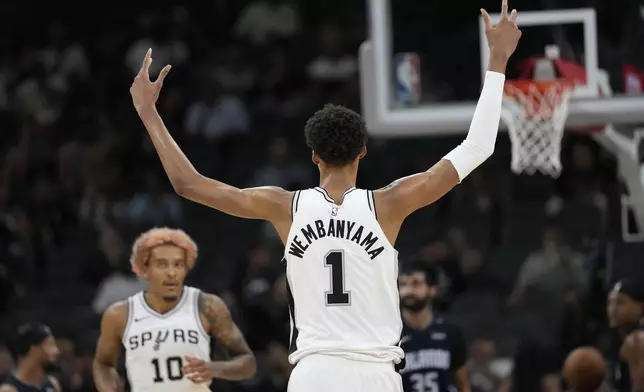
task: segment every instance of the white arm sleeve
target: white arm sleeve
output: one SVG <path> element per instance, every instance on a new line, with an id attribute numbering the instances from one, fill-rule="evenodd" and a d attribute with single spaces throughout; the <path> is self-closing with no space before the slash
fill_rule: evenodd
<path id="1" fill-rule="evenodd" d="M 473 116 L 469 131 L 465 140 L 443 158 L 450 161 L 456 170 L 461 181 L 488 158 L 493 153 L 499 126 L 502 104 L 505 75 L 497 72 L 487 71 L 482 91 Z"/>

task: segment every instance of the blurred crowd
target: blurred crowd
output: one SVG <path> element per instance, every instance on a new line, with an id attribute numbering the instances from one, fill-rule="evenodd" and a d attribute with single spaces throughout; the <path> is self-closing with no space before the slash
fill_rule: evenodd
<path id="1" fill-rule="evenodd" d="M 235 219 L 180 199 L 172 190 L 146 134 L 131 105 L 128 88 L 148 47 L 154 51 L 153 74 L 169 63 L 174 65 L 162 92 L 159 110 L 175 139 L 201 173 L 238 186 L 275 185 L 291 189 L 314 186 L 318 176 L 303 143 L 302 125 L 312 112 L 328 101 L 360 110 L 356 49 L 366 36 L 365 6 L 362 2 L 285 0 L 230 1 L 217 0 L 180 6 L 161 1 L 152 11 L 138 2 L 124 8 L 105 4 L 42 4 L 27 0 L 0 6 L 4 21 L 0 26 L 0 276 L 0 380 L 13 366 L 8 350 L 16 324 L 35 319 L 49 324 L 57 335 L 63 356 L 58 370 L 65 391 L 92 391 L 91 364 L 100 314 L 110 304 L 144 288 L 129 270 L 129 248 L 137 233 L 154 226 L 182 227 L 200 245 L 200 257 L 188 283 L 224 297 L 258 358 L 258 377 L 237 385 L 215 382 L 213 390 L 284 392 L 290 369 L 287 359 L 288 315 L 279 239 L 269 225 Z M 471 344 L 473 392 L 496 392 L 512 378 L 515 390 L 526 392 L 549 386 L 547 376 L 557 372 L 564 354 L 578 343 L 602 340 L 606 283 L 632 271 L 638 244 L 624 244 L 620 236 L 620 188 L 613 158 L 584 136 L 568 136 L 564 146 L 564 173 L 560 179 L 509 175 L 509 140 L 501 139 L 495 157 L 444 199 L 408 219 L 397 244 L 403 259 L 414 259 L 437 266 L 441 272 L 441 295 L 436 307 L 462 326 Z M 357 186 L 376 189 L 403 175 L 427 169 L 460 141 L 460 137 L 370 141 Z M 453 54 L 478 63 L 478 53 L 465 54 L 457 45 L 436 67 L 443 67 Z M 461 27 L 436 23 L 437 35 Z M 589 1 L 600 8 L 609 2 Z"/>

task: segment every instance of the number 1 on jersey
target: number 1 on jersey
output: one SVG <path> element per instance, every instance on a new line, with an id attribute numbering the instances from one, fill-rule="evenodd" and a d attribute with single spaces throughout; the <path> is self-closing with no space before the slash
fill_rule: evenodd
<path id="1" fill-rule="evenodd" d="M 326 293 L 326 305 L 350 305 L 350 293 L 345 291 L 344 282 L 344 252 L 340 250 L 329 251 L 325 257 L 325 266 L 330 268 L 331 291 Z"/>

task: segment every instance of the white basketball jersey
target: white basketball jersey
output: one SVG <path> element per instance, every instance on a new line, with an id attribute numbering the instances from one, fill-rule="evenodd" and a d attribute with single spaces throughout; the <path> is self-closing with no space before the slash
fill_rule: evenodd
<path id="1" fill-rule="evenodd" d="M 129 310 L 128 321 L 122 342 L 126 352 L 126 367 L 132 392 L 208 392 L 210 387 L 206 384 L 196 385 L 183 376 L 184 356 L 191 356 L 210 361 L 210 337 L 205 331 L 199 318 L 198 299 L 200 290 L 189 287 L 184 287 L 182 295 L 175 308 L 164 314 L 160 314 L 149 307 L 145 300 L 143 291 L 128 298 Z"/>
<path id="2" fill-rule="evenodd" d="M 377 221 L 372 191 L 352 188 L 346 191 L 341 205 L 336 205 L 324 189 L 318 187 L 295 192 L 292 209 L 293 221 L 285 248 L 285 259 L 291 308 L 291 352 L 288 360 L 294 364 L 304 357 L 314 353 L 340 356 L 356 360 L 398 363 L 405 356 L 398 345 L 402 328 L 402 322 L 399 308 L 397 252 L 389 242 Z"/>

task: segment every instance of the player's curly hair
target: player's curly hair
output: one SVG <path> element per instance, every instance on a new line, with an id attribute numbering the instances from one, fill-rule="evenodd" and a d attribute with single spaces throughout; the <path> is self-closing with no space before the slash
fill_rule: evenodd
<path id="1" fill-rule="evenodd" d="M 141 234 L 136 240 L 133 245 L 130 261 L 133 271 L 140 277 L 144 266 L 149 260 L 152 249 L 160 245 L 171 244 L 184 250 L 186 264 L 189 270 L 193 268 L 195 264 L 198 252 L 197 246 L 190 236 L 180 229 L 172 229 L 165 227 L 160 228 L 154 228 Z"/>
<path id="2" fill-rule="evenodd" d="M 349 164 L 360 154 L 361 150 L 367 143 L 368 136 L 365 122 L 359 114 L 345 107 L 331 104 L 326 104 L 324 108 L 314 113 L 308 120 L 305 127 L 305 135 L 307 146 L 313 150 L 326 164 L 337 166 Z"/>

